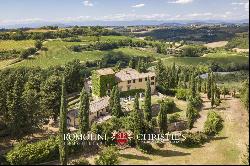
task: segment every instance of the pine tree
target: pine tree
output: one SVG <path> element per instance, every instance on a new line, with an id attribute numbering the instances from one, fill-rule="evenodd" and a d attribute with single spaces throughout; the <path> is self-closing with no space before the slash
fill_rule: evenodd
<path id="1" fill-rule="evenodd" d="M 141 112 L 139 108 L 139 99 L 138 94 L 136 94 L 134 102 L 133 110 L 132 114 L 132 118 L 134 123 L 133 122 L 134 135 L 137 135 L 142 133 L 143 131 L 143 121 Z M 136 138 L 136 143 L 138 146 L 138 142 L 139 143 L 137 139 Z"/>
<path id="2" fill-rule="evenodd" d="M 115 90 L 114 97 L 112 111 L 112 115 L 118 117 L 122 116 L 122 112 L 120 102 L 120 93 L 118 88 L 117 85 Z"/>
<path id="3" fill-rule="evenodd" d="M 147 83 L 147 87 L 145 91 L 145 95 L 144 110 L 144 117 L 146 121 L 151 121 L 152 117 L 151 102 L 151 90 L 149 77 L 148 76 Z"/>
<path id="4" fill-rule="evenodd" d="M 167 132 L 167 108 L 166 104 L 162 102 L 160 105 L 160 111 L 159 111 L 157 119 L 158 119 L 158 124 L 160 132 L 164 134 L 165 133 Z"/>
<path id="5" fill-rule="evenodd" d="M 68 133 L 67 132 L 67 103 L 66 96 L 65 83 L 65 79 L 63 76 L 62 83 L 61 101 L 60 112 L 60 116 L 59 133 L 59 147 L 60 161 L 62 165 L 67 165 L 67 153 L 68 148 L 67 144 L 67 140 L 64 140 L 64 134 Z"/>
<path id="6" fill-rule="evenodd" d="M 54 122 L 56 122 L 59 114 L 60 112 L 60 106 L 61 88 L 61 81 L 60 77 L 55 75 L 50 75 L 52 76 L 48 77 L 44 84 L 42 85 L 41 92 L 41 108 L 43 112 L 48 114 L 48 116 L 52 116 L 54 120 Z"/>
<path id="7" fill-rule="evenodd" d="M 85 90 L 83 86 L 80 96 L 80 100 L 79 113 L 78 121 L 79 119 L 79 129 L 81 133 L 82 134 L 86 134 L 89 130 L 89 98 L 88 94 Z"/>
<path id="8" fill-rule="evenodd" d="M 29 86 L 29 82 L 28 81 L 25 85 L 23 94 L 22 96 L 23 108 L 25 112 L 26 118 L 26 120 L 22 122 L 24 123 L 29 131 L 34 131 L 44 120 L 44 118 L 41 111 L 40 112 L 39 97 L 39 93 L 34 89 L 33 89 Z"/>
<path id="9" fill-rule="evenodd" d="M 7 93 L 7 105 L 9 117 L 9 121 L 8 124 L 12 132 L 12 136 L 19 136 L 23 134 L 23 122 L 25 122 L 27 120 L 25 116 L 26 114 L 23 110 L 22 100 L 23 86 L 24 82 L 22 77 L 19 75 L 17 75 L 16 82 L 15 80 L 14 86 L 12 91 L 8 92 Z"/>

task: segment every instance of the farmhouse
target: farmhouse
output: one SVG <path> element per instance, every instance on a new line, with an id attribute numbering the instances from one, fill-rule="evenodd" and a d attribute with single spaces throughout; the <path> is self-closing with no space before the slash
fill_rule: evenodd
<path id="1" fill-rule="evenodd" d="M 109 68 L 103 68 L 105 69 L 100 69 L 93 72 L 92 77 L 92 88 L 93 95 L 100 97 L 102 97 L 110 94 L 111 90 L 112 90 L 113 86 L 118 85 L 119 90 L 122 92 L 131 92 L 129 91 L 138 92 L 143 92 L 146 88 L 147 82 L 149 78 L 151 88 L 151 92 L 154 93 L 155 92 L 156 82 L 156 74 L 153 72 L 141 73 L 134 69 L 130 68 L 126 68 L 119 71 L 115 73 L 113 69 Z"/>
<path id="2" fill-rule="evenodd" d="M 101 120 L 109 117 L 111 116 L 107 116 L 109 112 L 109 97 L 108 96 L 92 101 L 90 104 L 89 119 L 89 123 L 91 124 L 95 121 L 101 121 Z M 73 127 L 78 128 L 78 115 L 79 109 L 72 109 L 67 113 L 68 125 Z"/>

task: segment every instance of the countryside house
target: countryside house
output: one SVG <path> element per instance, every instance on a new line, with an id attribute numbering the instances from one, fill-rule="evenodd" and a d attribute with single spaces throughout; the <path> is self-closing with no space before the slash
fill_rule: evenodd
<path id="1" fill-rule="evenodd" d="M 103 68 L 105 69 L 100 69 L 93 72 L 92 75 L 92 92 L 94 96 L 101 97 L 106 96 L 110 94 L 113 87 L 113 86 L 117 85 L 121 93 L 132 92 L 143 92 L 146 88 L 147 82 L 149 78 L 151 88 L 151 92 L 154 93 L 155 92 L 156 82 L 156 76 L 154 72 L 141 73 L 134 69 L 130 68 L 126 68 L 116 72 L 111 68 Z"/>

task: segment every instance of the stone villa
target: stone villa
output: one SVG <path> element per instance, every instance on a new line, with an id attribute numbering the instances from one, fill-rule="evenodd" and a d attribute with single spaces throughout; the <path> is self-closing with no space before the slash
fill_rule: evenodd
<path id="1" fill-rule="evenodd" d="M 90 103 L 90 107 L 89 122 L 91 124 L 95 121 L 100 122 L 107 119 L 111 117 L 109 114 L 109 95 L 114 85 L 118 85 L 119 90 L 122 92 L 135 91 L 139 91 L 143 92 L 146 88 L 148 79 L 149 79 L 151 88 L 151 92 L 154 93 L 156 86 L 156 80 L 155 73 L 153 72 L 144 73 L 140 73 L 136 70 L 131 68 L 126 68 L 116 72 L 111 68 L 103 68 L 105 69 L 100 69 L 93 72 L 91 80 L 86 80 L 85 85 L 84 84 L 86 90 L 91 93 L 97 98 Z M 78 128 L 78 108 L 69 111 L 67 115 L 68 125 L 73 127 Z"/>
<path id="2" fill-rule="evenodd" d="M 156 84 L 156 76 L 154 72 L 140 73 L 136 70 L 131 68 L 126 68 L 119 71 L 115 73 L 113 69 L 109 68 L 103 68 L 105 69 L 100 69 L 95 71 L 92 77 L 92 89 L 93 95 L 100 97 L 104 96 L 109 95 L 114 85 L 117 85 L 121 92 L 129 91 L 134 90 L 140 90 L 144 91 L 146 88 L 147 83 L 147 79 L 150 79 L 151 91 L 153 94 L 155 92 Z"/>

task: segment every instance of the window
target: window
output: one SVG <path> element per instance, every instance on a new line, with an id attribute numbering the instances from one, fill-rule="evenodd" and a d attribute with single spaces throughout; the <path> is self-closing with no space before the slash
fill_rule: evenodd
<path id="1" fill-rule="evenodd" d="M 151 76 L 151 80 L 154 80 L 154 75 L 152 78 Z"/>
<path id="2" fill-rule="evenodd" d="M 151 82 L 151 85 L 154 85 L 154 82 Z"/>
<path id="3" fill-rule="evenodd" d="M 142 79 L 139 79 L 139 82 L 142 82 Z"/>
<path id="4" fill-rule="evenodd" d="M 128 84 L 132 83 L 131 82 L 131 80 L 128 80 Z"/>
<path id="5" fill-rule="evenodd" d="M 133 82 L 134 83 L 137 81 L 134 79 Z"/>
<path id="6" fill-rule="evenodd" d="M 147 77 L 146 76 L 145 81 L 147 81 Z"/>

